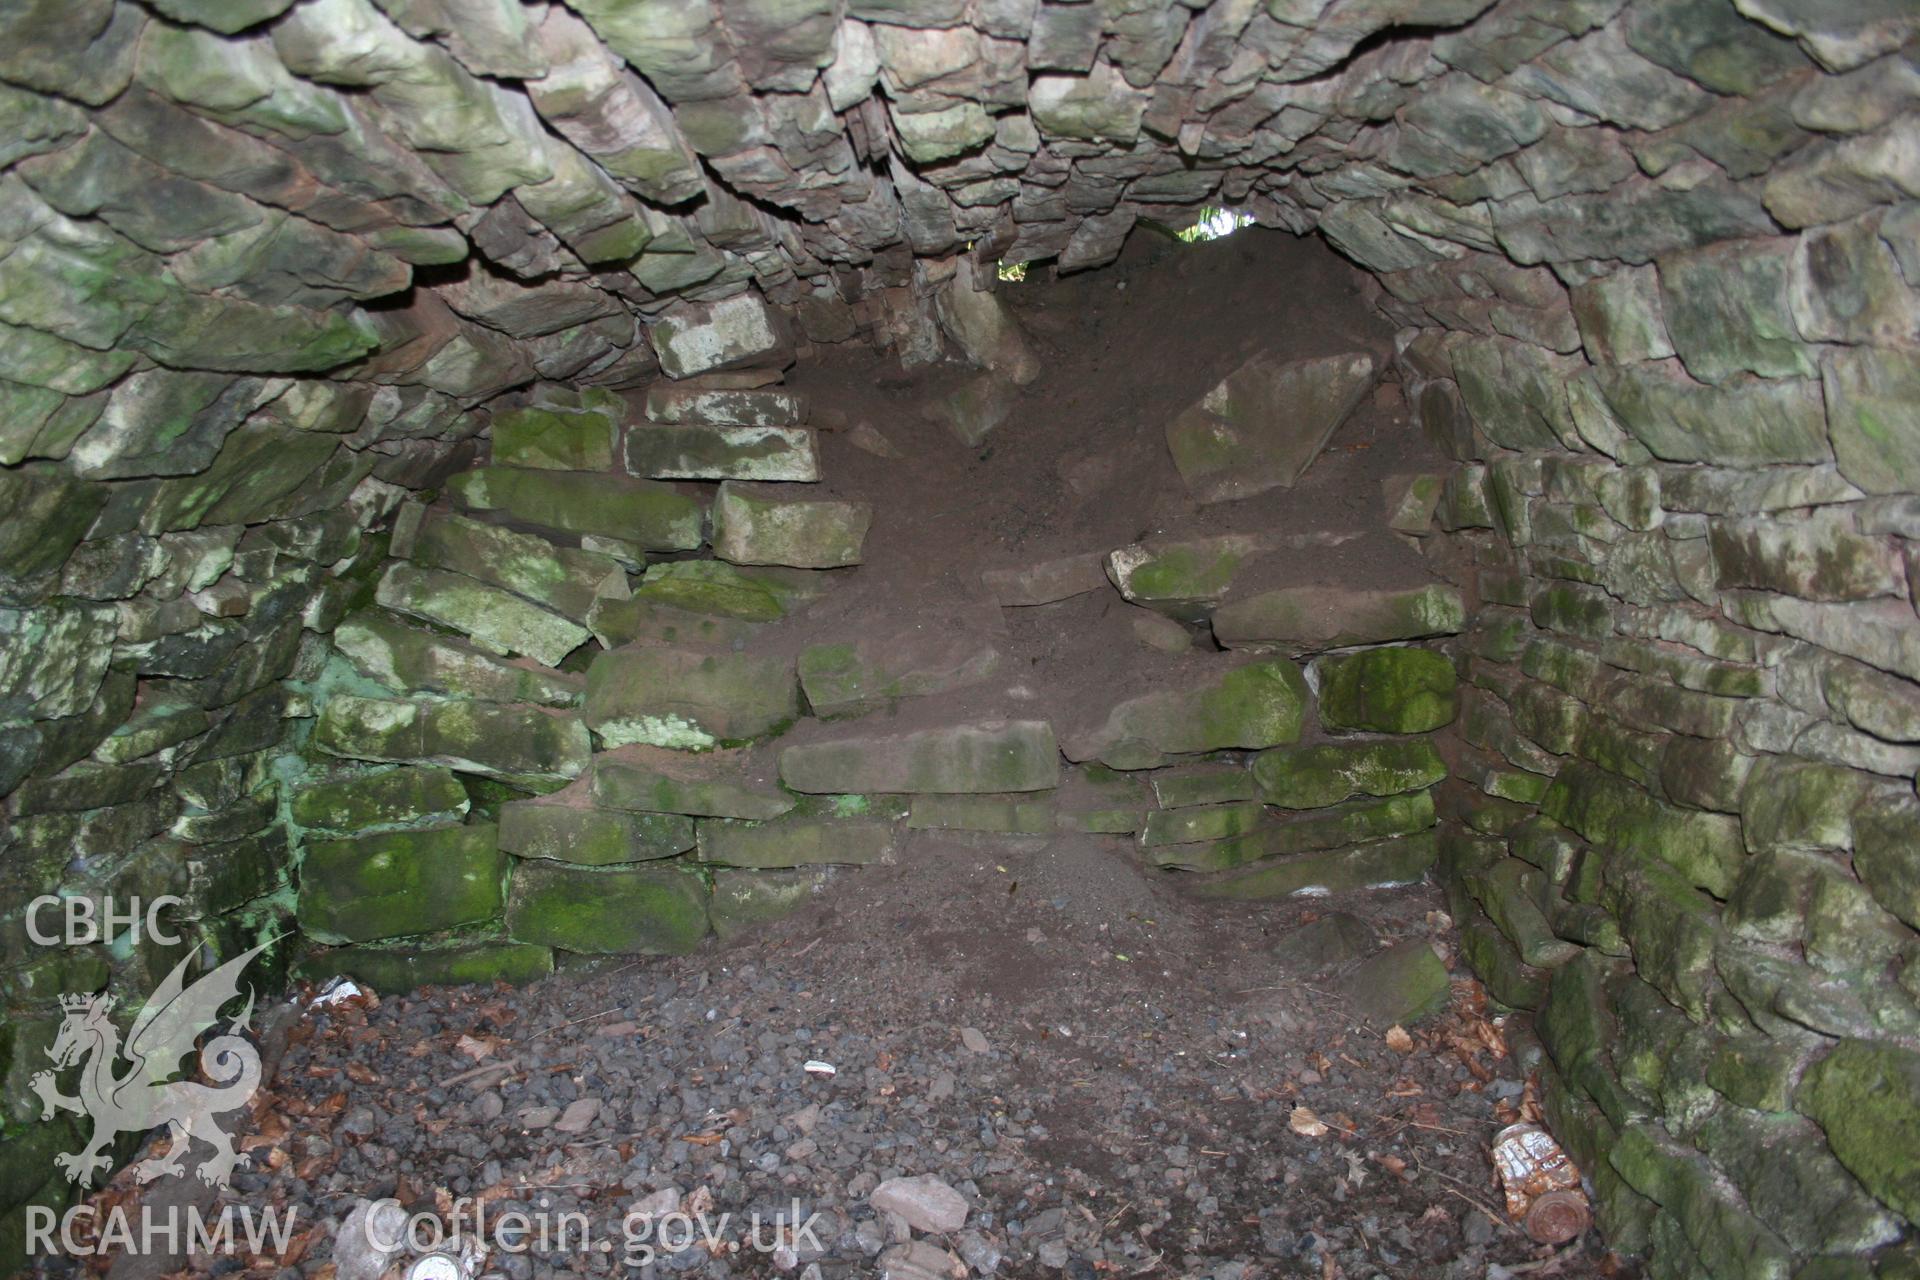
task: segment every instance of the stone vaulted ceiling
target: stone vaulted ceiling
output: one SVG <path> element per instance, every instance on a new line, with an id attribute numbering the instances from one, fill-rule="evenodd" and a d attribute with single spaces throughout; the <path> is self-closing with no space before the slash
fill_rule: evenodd
<path id="1" fill-rule="evenodd" d="M 1640 262 L 1671 248 L 1828 220 L 1915 186 L 1913 116 L 1888 127 L 1887 108 L 1912 99 L 1916 73 L 1894 51 L 1916 25 L 1907 5 L 1703 0 L 1215 0 L 577 0 L 571 4 L 486 0 L 6 0 L 0 62 L 0 292 L 12 420 L 0 429 L 0 463 L 71 454 L 79 473 L 103 478 L 200 470 L 236 423 L 272 400 L 279 415 L 372 419 L 389 452 L 443 432 L 462 407 L 539 377 L 627 385 L 655 374 L 641 325 L 682 299 L 711 300 L 752 288 L 797 312 L 808 338 L 913 345 L 917 318 L 899 303 L 967 244 L 984 260 L 1053 261 L 1063 272 L 1111 261 L 1138 219 L 1184 225 L 1203 204 L 1227 204 L 1294 231 L 1315 229 L 1387 279 L 1407 321 L 1515 335 L 1564 352 L 1575 341 L 1561 283 L 1527 266 L 1546 262 L 1577 284 L 1589 259 Z M 194 400 L 198 439 L 138 447 L 139 424 L 99 427 L 95 394 L 152 366 L 207 375 L 158 379 L 108 412 L 138 418 L 155 398 Z M 355 390 L 284 398 L 271 376 L 323 372 Z"/>

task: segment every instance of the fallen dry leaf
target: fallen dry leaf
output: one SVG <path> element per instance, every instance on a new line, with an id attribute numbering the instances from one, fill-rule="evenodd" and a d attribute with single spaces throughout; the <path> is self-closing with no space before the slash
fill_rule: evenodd
<path id="1" fill-rule="evenodd" d="M 500 1043 L 498 1038 L 489 1036 L 479 1037 L 463 1034 L 458 1037 L 455 1048 L 459 1051 L 477 1061 L 483 1060 L 492 1054 Z"/>
<path id="2" fill-rule="evenodd" d="M 1401 1026 L 1396 1024 L 1388 1030 L 1385 1036 L 1385 1043 L 1392 1050 L 1403 1055 L 1412 1052 L 1414 1045 L 1411 1035 Z"/>
<path id="3" fill-rule="evenodd" d="M 1306 1106 L 1296 1106 L 1289 1115 L 1289 1126 L 1292 1131 L 1303 1136 L 1318 1138 L 1326 1135 L 1330 1129 Z"/>

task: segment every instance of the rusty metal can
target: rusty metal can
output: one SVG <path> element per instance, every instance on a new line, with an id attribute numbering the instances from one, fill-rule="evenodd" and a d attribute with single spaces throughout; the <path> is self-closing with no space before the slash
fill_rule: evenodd
<path id="1" fill-rule="evenodd" d="M 1543 1244 L 1560 1244 L 1573 1239 L 1585 1231 L 1592 1220 L 1578 1169 L 1550 1134 L 1540 1125 L 1527 1123 L 1508 1126 L 1496 1135 L 1491 1156 L 1502 1181 L 1510 1216 L 1521 1222 L 1530 1237 Z"/>

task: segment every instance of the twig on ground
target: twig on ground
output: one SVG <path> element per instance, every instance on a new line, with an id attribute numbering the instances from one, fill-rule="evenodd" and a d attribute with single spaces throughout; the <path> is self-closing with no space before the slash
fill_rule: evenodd
<path id="1" fill-rule="evenodd" d="M 511 1074 L 519 1069 L 517 1059 L 506 1058 L 493 1062 L 485 1063 L 439 1081 L 437 1087 L 448 1088 L 493 1073 Z"/>
<path id="2" fill-rule="evenodd" d="M 625 1011 L 621 1007 L 616 1006 L 604 1010 L 552 1026 L 535 1033 L 529 1040 L 535 1040 L 556 1031 Z"/>

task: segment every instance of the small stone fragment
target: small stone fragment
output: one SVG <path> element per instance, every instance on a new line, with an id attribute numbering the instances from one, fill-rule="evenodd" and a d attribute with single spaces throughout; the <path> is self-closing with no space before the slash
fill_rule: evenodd
<path id="1" fill-rule="evenodd" d="M 915 1177 L 895 1177 L 880 1183 L 869 1197 L 869 1202 L 877 1212 L 898 1214 L 913 1230 L 939 1234 L 957 1231 L 965 1222 L 969 1211 L 965 1199 L 948 1184 L 929 1174 Z M 981 1048 L 974 1052 L 985 1052 L 983 1039 Z"/>

